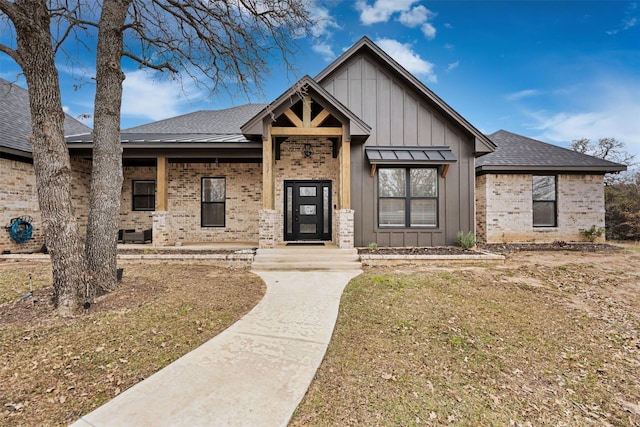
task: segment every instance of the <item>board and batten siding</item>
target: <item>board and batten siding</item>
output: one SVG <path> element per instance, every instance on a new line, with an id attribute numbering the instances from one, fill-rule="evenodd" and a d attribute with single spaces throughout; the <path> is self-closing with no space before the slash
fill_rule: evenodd
<path id="1" fill-rule="evenodd" d="M 319 82 L 325 89 L 372 128 L 370 136 L 365 144 L 351 143 L 351 208 L 355 210 L 354 241 L 355 246 L 366 246 L 372 242 L 382 246 L 428 246 L 453 245 L 457 231 L 475 231 L 474 182 L 474 139 L 438 111 L 425 96 L 417 91 L 383 64 L 367 54 L 360 53 Z M 377 176 L 370 177 L 371 167 L 365 155 L 365 146 L 449 146 L 458 161 L 450 166 L 445 179 L 439 175 L 439 226 L 435 228 L 379 228 L 377 222 Z"/>

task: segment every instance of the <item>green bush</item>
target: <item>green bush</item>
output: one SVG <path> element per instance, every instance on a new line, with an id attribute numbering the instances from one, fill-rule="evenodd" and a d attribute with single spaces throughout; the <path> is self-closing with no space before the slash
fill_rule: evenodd
<path id="1" fill-rule="evenodd" d="M 592 228 L 581 231 L 581 234 L 584 236 L 592 243 L 594 242 L 605 233 L 605 229 L 601 227 L 595 226 L 597 225 L 592 225 Z"/>
<path id="2" fill-rule="evenodd" d="M 456 244 L 464 249 L 468 249 L 472 248 L 476 245 L 476 241 L 474 233 L 470 231 L 466 234 L 462 231 L 458 231 L 456 235 Z"/>

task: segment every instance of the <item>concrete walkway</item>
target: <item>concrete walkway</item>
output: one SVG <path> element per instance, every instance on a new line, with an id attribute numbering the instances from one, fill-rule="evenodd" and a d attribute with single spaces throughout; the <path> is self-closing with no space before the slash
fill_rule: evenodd
<path id="1" fill-rule="evenodd" d="M 327 349 L 337 317 L 340 298 L 346 284 L 361 272 L 358 263 L 354 262 L 354 268 L 339 270 L 320 270 L 290 271 L 269 270 L 255 271 L 267 284 L 266 296 L 253 310 L 225 331 L 155 374 L 122 393 L 111 401 L 75 422 L 71 427 L 142 426 L 286 426 L 299 403 L 304 396 Z M 288 252 L 289 261 L 305 254 L 298 248 Z"/>

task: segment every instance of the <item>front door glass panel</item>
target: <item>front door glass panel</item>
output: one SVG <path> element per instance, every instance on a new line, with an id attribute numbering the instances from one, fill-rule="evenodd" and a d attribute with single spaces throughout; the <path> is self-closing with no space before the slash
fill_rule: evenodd
<path id="1" fill-rule="evenodd" d="M 285 181 L 285 241 L 308 240 L 331 240 L 331 181 Z"/>

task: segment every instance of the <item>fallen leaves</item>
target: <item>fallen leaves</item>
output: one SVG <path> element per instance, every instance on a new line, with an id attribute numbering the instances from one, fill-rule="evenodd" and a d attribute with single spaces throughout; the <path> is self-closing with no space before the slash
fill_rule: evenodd
<path id="1" fill-rule="evenodd" d="M 225 270 L 193 262 L 188 269 L 194 276 L 184 274 L 184 264 L 167 264 L 161 265 L 127 264 L 127 275 L 116 292 L 106 295 L 92 305 L 90 312 L 72 319 L 60 320 L 52 310 L 33 312 L 32 308 L 9 302 L 0 306 L 0 352 L 3 356 L 0 372 L 0 425 L 42 426 L 47 425 L 67 425 L 75 421 L 79 415 L 89 412 L 226 328 L 255 305 L 262 297 L 265 288 L 259 278 L 247 272 L 235 271 L 232 276 Z M 30 263 L 16 263 L 9 265 L 15 277 L 19 272 L 34 270 Z M 0 302 L 2 296 L 6 266 L 0 262 Z M 192 308 L 187 312 L 179 310 L 186 303 Z M 45 268 L 34 269 L 47 273 Z M 199 277 L 197 282 L 190 277 Z M 198 331 L 194 323 L 203 330 Z"/>

